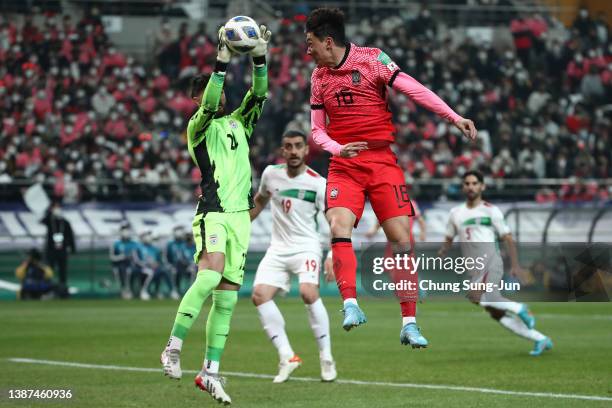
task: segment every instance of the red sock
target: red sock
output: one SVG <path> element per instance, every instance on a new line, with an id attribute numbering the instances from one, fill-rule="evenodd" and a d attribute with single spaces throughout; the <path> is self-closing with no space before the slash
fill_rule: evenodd
<path id="1" fill-rule="evenodd" d="M 351 240 L 342 238 L 332 239 L 332 248 L 333 268 L 338 288 L 343 299 L 344 300 L 348 298 L 356 298 L 356 276 L 357 262 Z"/>
<path id="2" fill-rule="evenodd" d="M 416 315 L 416 302 L 412 301 L 408 301 L 404 302 L 400 303 L 402 317 L 415 317 Z"/>

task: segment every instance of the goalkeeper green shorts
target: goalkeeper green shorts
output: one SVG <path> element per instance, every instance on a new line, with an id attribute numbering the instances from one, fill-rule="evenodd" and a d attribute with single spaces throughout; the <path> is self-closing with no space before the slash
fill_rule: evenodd
<path id="1" fill-rule="evenodd" d="M 248 211 L 226 213 L 218 212 L 199 213 L 195 216 L 192 225 L 196 251 L 194 255 L 194 262 L 198 263 L 201 255 L 204 251 L 209 253 L 220 252 L 225 255 L 225 264 L 222 276 L 229 281 L 236 284 L 242 285 L 244 273 L 244 269 L 251 231 L 251 221 Z"/>

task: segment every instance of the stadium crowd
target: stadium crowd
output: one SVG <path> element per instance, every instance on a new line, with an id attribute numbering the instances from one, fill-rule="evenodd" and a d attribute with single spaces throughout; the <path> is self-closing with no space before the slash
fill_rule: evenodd
<path id="1" fill-rule="evenodd" d="M 0 184 L 27 179 L 51 182 L 54 194 L 69 202 L 111 196 L 117 199 L 130 183 L 141 187 L 131 199 L 190 201 L 194 189 L 181 187 L 180 181 L 199 181 L 199 175 L 188 154 L 184 137 L 185 124 L 196 106 L 188 96 L 189 80 L 194 73 L 212 70 L 216 52 L 213 28 L 201 23 L 193 33 L 184 24 L 175 33 L 166 20 L 157 27 L 152 61 L 139 61 L 118 49 L 109 39 L 95 8 L 76 21 L 70 15 L 26 14 L 16 21 L 0 15 Z M 583 8 L 570 29 L 542 16 L 516 17 L 509 26 L 515 46 L 500 53 L 488 41 L 458 40 L 443 30 L 426 8 L 409 22 L 396 16 L 359 21 L 350 37 L 353 43 L 378 47 L 386 51 L 404 71 L 435 91 L 459 113 L 474 120 L 479 130 L 478 143 L 469 143 L 453 129 L 400 94 L 390 93 L 390 104 L 397 130 L 397 154 L 408 180 L 452 177 L 467 169 L 478 168 L 491 178 L 558 178 L 597 179 L 611 177 L 612 45 L 604 15 L 593 17 Z M 306 54 L 303 31 L 305 15 L 297 15 L 278 20 L 269 59 L 270 96 L 256 131 L 251 155 L 256 177 L 267 164 L 278 161 L 277 146 L 280 134 L 289 126 L 309 130 L 309 80 L 314 64 Z M 227 94 L 230 106 L 237 106 L 250 80 L 246 57 L 241 57 L 243 62 L 230 64 Z M 324 172 L 328 156 L 313 144 L 310 159 L 314 167 Z M 544 202 L 571 195 L 575 188 L 568 186 L 570 192 L 541 192 Z M 607 189 L 596 185 L 592 197 L 607 199 Z M 163 183 L 167 189 L 149 188 Z"/>

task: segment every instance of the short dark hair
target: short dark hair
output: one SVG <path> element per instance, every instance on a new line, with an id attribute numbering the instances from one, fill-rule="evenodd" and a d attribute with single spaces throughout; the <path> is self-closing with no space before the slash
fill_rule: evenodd
<path id="1" fill-rule="evenodd" d="M 307 136 L 301 131 L 293 129 L 289 129 L 291 130 L 287 130 L 282 136 L 282 138 L 299 137 L 301 137 L 306 145 L 307 141 Z"/>
<path id="2" fill-rule="evenodd" d="M 191 81 L 191 97 L 193 98 L 198 97 L 202 93 L 206 86 L 210 78 L 210 74 L 200 74 L 193 77 Z"/>
<path id="3" fill-rule="evenodd" d="M 306 23 L 306 32 L 312 32 L 319 40 L 323 40 L 328 36 L 332 38 L 337 45 L 342 45 L 346 43 L 344 14 L 340 9 L 336 8 L 322 7 L 324 8 L 318 8 L 311 12 Z"/>
<path id="4" fill-rule="evenodd" d="M 477 178 L 477 179 L 480 183 L 484 183 L 484 177 L 482 173 L 480 171 L 476 170 L 469 170 L 465 172 L 462 177 L 462 180 L 464 180 L 469 176 L 473 176 Z"/>

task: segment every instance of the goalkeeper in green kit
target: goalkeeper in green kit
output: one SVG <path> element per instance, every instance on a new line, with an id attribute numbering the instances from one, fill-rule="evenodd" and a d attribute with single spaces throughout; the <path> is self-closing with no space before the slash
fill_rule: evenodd
<path id="1" fill-rule="evenodd" d="M 195 261 L 198 265 L 197 277 L 180 302 L 170 338 L 161 356 L 164 374 L 173 379 L 181 379 L 180 353 L 184 339 L 198 316 L 205 300 L 212 294 L 212 304 L 206 324 L 206 352 L 202 370 L 195 378 L 196 385 L 219 402 L 230 405 L 231 400 L 223 388 L 224 381 L 219 375 L 219 364 L 230 329 L 230 322 L 237 299 L 238 291 L 242 283 L 251 227 L 249 209 L 254 207 L 251 192 L 251 168 L 249 160 L 249 139 L 260 116 L 268 88 L 266 53 L 271 33 L 265 26 L 261 26 L 261 34 L 256 47 L 250 51 L 253 62 L 253 83 L 238 109 L 230 114 L 224 112 L 225 98 L 223 87 L 226 71 L 231 55 L 227 47 L 224 26 L 219 31 L 219 38 L 217 60 L 214 72 L 210 75 L 198 75 L 192 81 L 191 97 L 198 103 L 199 108 L 189 121 L 187 132 L 189 154 L 202 173 L 201 194 L 193 223 L 193 232 L 196 245 Z"/>

